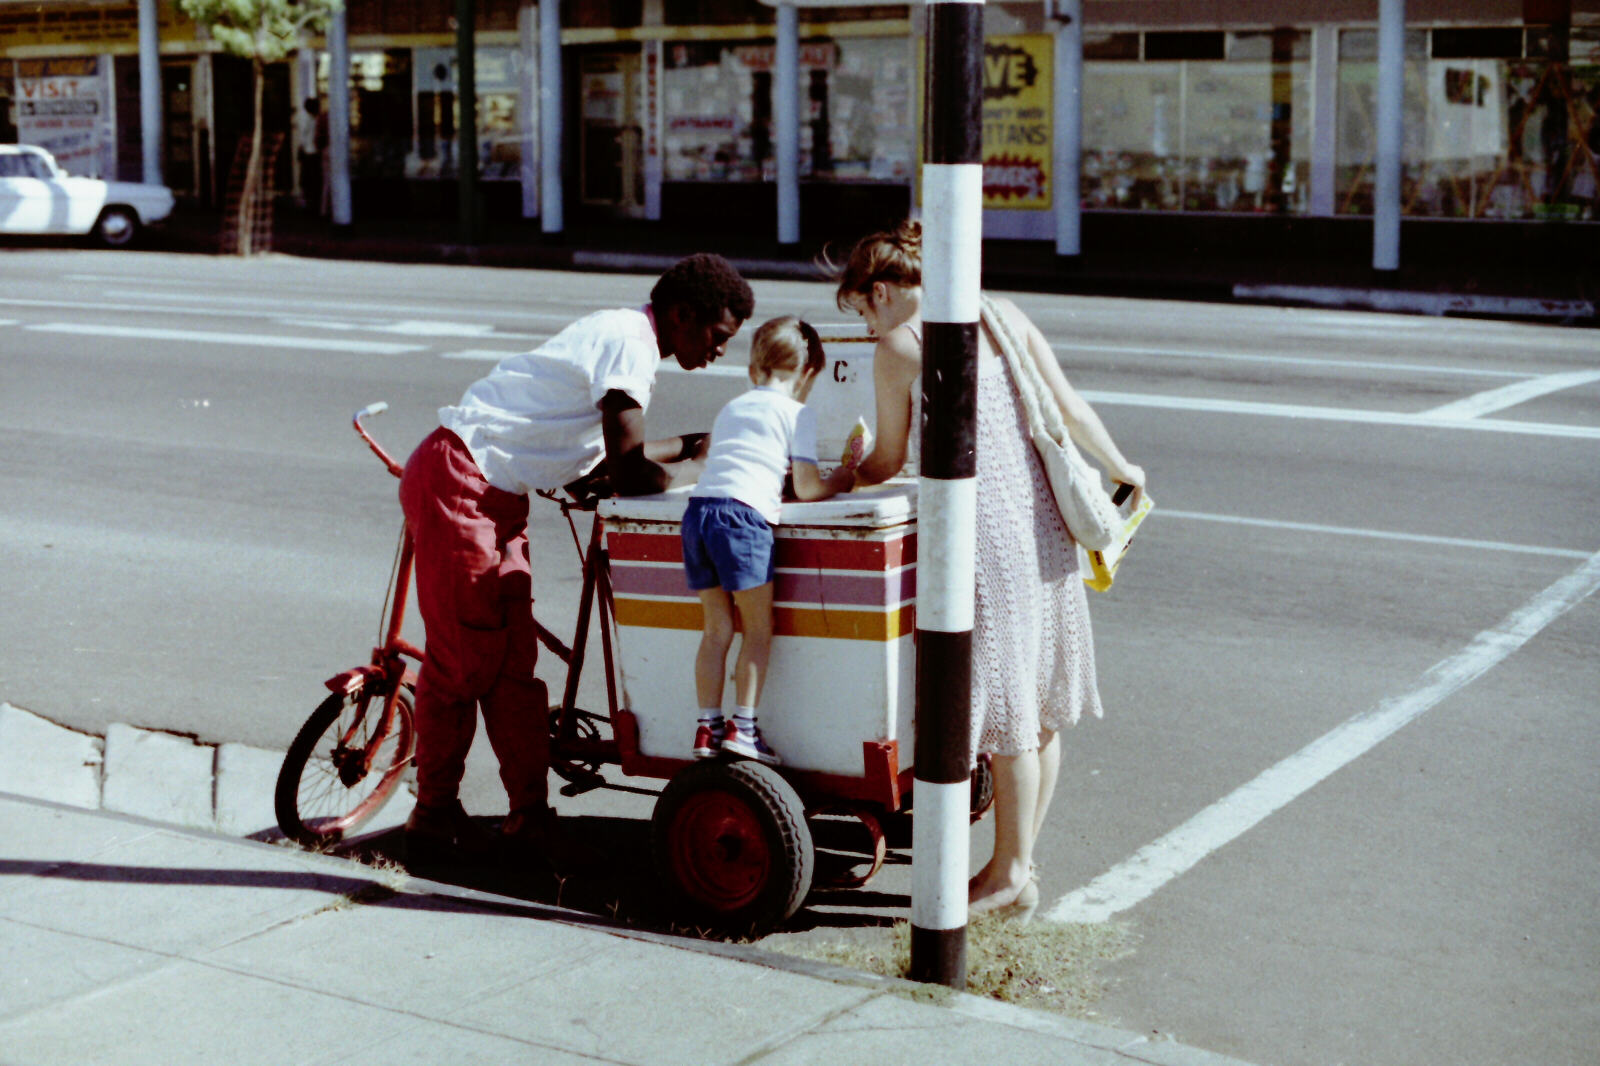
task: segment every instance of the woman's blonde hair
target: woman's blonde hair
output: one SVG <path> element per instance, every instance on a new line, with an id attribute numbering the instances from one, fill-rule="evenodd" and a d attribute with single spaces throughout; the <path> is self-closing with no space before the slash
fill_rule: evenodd
<path id="1" fill-rule="evenodd" d="M 852 296 L 870 296 L 872 285 L 879 281 L 904 286 L 919 286 L 922 279 L 922 228 L 920 222 L 908 219 L 893 229 L 870 234 L 856 243 L 842 267 L 831 268 L 837 282 L 836 303 L 841 310 L 849 310 L 845 301 Z"/>
<path id="2" fill-rule="evenodd" d="M 750 367 L 750 378 L 760 385 L 780 373 L 792 374 L 798 372 L 819 373 L 826 362 L 819 334 L 813 326 L 796 316 L 787 315 L 769 320 L 759 327 L 753 337 Z"/>

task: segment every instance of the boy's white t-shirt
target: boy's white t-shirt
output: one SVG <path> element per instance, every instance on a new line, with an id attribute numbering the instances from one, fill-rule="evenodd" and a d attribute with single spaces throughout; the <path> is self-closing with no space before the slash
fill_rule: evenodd
<path id="1" fill-rule="evenodd" d="M 754 508 L 775 526 L 780 518 L 783 480 L 792 460 L 816 463 L 816 425 L 814 412 L 786 393 L 772 387 L 758 386 L 728 402 L 715 419 L 705 466 L 690 496 L 736 499 Z"/>
<path id="2" fill-rule="evenodd" d="M 523 495 L 533 490 L 558 488 L 590 472 L 606 454 L 598 403 L 607 392 L 618 389 L 647 409 L 661 357 L 653 323 L 644 310 L 620 309 L 595 312 L 575 322 L 532 351 L 507 357 L 492 372 L 469 387 L 458 404 L 439 409 L 440 424 L 458 434 L 491 486 Z"/>

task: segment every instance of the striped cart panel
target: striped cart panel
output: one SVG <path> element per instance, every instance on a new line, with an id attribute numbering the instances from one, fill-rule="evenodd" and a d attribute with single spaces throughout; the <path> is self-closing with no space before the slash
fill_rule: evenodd
<path id="1" fill-rule="evenodd" d="M 774 642 L 760 709 L 763 731 L 790 768 L 855 778 L 864 776 L 863 743 L 900 741 L 904 766 L 909 764 L 913 691 L 917 536 L 914 521 L 886 527 L 846 528 L 779 526 L 776 544 Z M 678 522 L 607 518 L 607 539 L 625 705 L 638 720 L 640 752 L 649 757 L 688 758 L 695 714 L 693 668 L 701 634 L 702 614 L 698 595 L 688 588 L 683 568 Z M 724 709 L 734 707 L 731 684 L 725 694 Z M 729 668 L 738 652 L 737 642 L 729 655 Z"/>

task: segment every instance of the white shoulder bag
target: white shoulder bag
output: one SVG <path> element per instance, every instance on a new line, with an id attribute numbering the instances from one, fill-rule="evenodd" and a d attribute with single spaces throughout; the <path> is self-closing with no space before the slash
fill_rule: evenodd
<path id="1" fill-rule="evenodd" d="M 981 297 L 981 318 L 1007 362 L 1020 393 L 1027 414 L 1032 441 L 1040 457 L 1058 507 L 1070 533 L 1081 546 L 1090 551 L 1101 551 L 1110 547 L 1120 538 L 1126 520 L 1103 486 L 1100 473 L 1086 461 L 1072 441 L 1060 408 L 1031 353 L 1016 339 L 1002 313 L 986 294 Z"/>

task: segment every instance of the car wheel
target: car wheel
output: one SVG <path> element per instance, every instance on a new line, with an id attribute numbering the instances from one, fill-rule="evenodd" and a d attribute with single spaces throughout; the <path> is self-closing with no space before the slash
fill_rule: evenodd
<path id="1" fill-rule="evenodd" d="M 112 206 L 104 209 L 96 223 L 94 233 L 99 242 L 108 247 L 119 247 L 127 245 L 133 241 L 139 229 L 138 217 L 132 209 L 119 206 Z"/>

